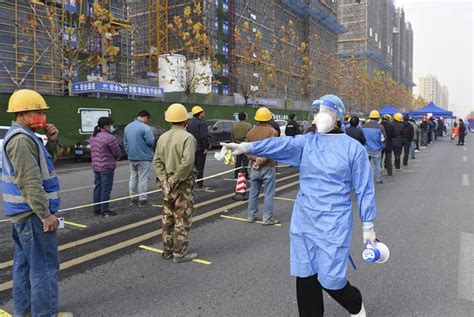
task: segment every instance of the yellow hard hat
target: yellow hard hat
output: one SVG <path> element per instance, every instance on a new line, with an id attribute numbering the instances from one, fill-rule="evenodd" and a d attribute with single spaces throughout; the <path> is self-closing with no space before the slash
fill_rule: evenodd
<path id="1" fill-rule="evenodd" d="M 258 109 L 255 115 L 255 120 L 261 122 L 266 122 L 271 120 L 272 119 L 272 115 L 271 111 L 267 108 L 266 107 L 262 107 Z"/>
<path id="2" fill-rule="evenodd" d="M 395 121 L 402 122 L 403 120 L 403 115 L 400 113 L 395 113 L 393 117 Z"/>
<path id="3" fill-rule="evenodd" d="M 186 108 L 181 104 L 176 103 L 169 106 L 165 114 L 165 119 L 167 122 L 174 123 L 179 123 L 188 120 L 188 112 Z"/>
<path id="4" fill-rule="evenodd" d="M 380 115 L 379 111 L 376 110 L 372 110 L 369 115 L 369 118 L 372 119 L 380 119 Z"/>
<path id="5" fill-rule="evenodd" d="M 194 106 L 192 109 L 192 114 L 193 116 L 199 113 L 204 111 L 202 107 L 198 106 Z"/>
<path id="6" fill-rule="evenodd" d="M 316 120 L 314 118 L 312 121 L 312 125 L 316 125 Z"/>
<path id="7" fill-rule="evenodd" d="M 14 113 L 28 111 L 40 110 L 44 110 L 49 109 L 44 98 L 40 94 L 33 90 L 26 89 L 22 89 L 17 91 L 12 94 L 9 100 L 7 112 L 10 113 Z"/>
<path id="8" fill-rule="evenodd" d="M 383 115 L 383 118 L 386 118 L 390 123 L 392 120 L 392 116 L 390 114 L 387 114 Z"/>

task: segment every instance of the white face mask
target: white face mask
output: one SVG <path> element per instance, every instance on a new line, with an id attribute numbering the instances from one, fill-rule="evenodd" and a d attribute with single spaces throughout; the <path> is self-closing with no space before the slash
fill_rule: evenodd
<path id="1" fill-rule="evenodd" d="M 115 131 L 115 128 L 113 126 L 113 125 L 107 128 L 107 130 L 111 133 Z"/>
<path id="2" fill-rule="evenodd" d="M 334 117 L 327 113 L 323 113 L 319 112 L 315 117 L 316 124 L 317 130 L 320 134 L 325 134 L 331 131 L 335 127 L 336 121 Z"/>

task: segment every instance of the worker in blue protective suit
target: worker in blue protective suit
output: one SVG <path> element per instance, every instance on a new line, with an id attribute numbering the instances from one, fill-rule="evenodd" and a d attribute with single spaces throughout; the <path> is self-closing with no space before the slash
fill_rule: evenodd
<path id="1" fill-rule="evenodd" d="M 360 292 L 347 281 L 347 270 L 352 233 L 352 210 L 351 193 L 353 189 L 359 208 L 359 217 L 363 224 L 363 242 L 374 244 L 376 238 L 373 224 L 376 214 L 373 174 L 366 149 L 357 141 L 343 133 L 340 128 L 345 108 L 341 100 L 335 95 L 326 95 L 312 105 L 314 110 L 320 109 L 315 117 L 318 132 L 294 137 L 272 138 L 257 142 L 236 144 L 222 144 L 228 148 L 233 150 L 233 154 L 250 153 L 263 156 L 298 167 L 300 171 L 300 190 L 297 196 L 293 211 L 290 228 L 290 247 L 291 275 L 296 276 L 297 296 L 300 316 L 322 316 L 324 312 L 322 289 L 327 292 L 353 316 L 366 316 Z"/>

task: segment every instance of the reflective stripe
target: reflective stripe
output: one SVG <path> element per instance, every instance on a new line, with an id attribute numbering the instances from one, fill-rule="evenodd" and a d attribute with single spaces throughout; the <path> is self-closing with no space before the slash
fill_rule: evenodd
<path id="1" fill-rule="evenodd" d="M 1 196 L 3 196 L 3 201 L 6 202 L 20 204 L 26 203 L 25 198 L 24 200 L 23 196 L 19 196 L 10 194 L 5 194 L 5 193 Z M 52 192 L 54 193 L 46 193 L 47 198 L 50 200 L 55 200 L 59 199 L 58 193 L 56 192 Z"/>

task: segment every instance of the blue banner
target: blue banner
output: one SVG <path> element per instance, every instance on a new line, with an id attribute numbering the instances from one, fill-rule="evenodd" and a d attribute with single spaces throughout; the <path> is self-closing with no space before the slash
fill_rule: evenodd
<path id="1" fill-rule="evenodd" d="M 79 82 L 73 84 L 72 91 L 74 95 L 93 93 L 121 94 L 126 95 L 138 96 L 153 97 L 160 97 L 164 95 L 163 88 L 155 87 L 151 86 L 137 85 L 132 85 L 124 84 L 113 82 Z"/>

